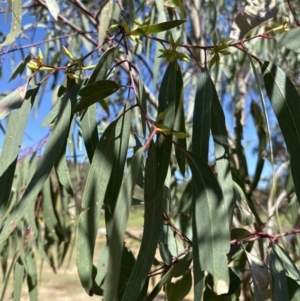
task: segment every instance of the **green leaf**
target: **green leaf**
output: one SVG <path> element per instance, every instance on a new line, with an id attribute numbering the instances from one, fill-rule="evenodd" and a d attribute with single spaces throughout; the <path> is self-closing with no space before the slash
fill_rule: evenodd
<path id="1" fill-rule="evenodd" d="M 193 124 L 192 147 L 192 151 L 197 154 L 207 162 L 208 162 L 209 142 L 210 129 L 211 121 L 211 109 L 212 87 L 213 84 L 208 71 L 206 67 L 202 72 L 199 78 L 195 99 L 195 103 L 193 119 Z"/>
<path id="2" fill-rule="evenodd" d="M 68 169 L 66 157 L 65 153 L 65 149 L 63 149 L 61 154 L 58 160 L 55 165 L 55 169 L 58 177 L 58 179 L 61 184 L 69 194 L 69 195 L 74 196 L 72 185 L 69 173 L 69 169 Z"/>
<path id="3" fill-rule="evenodd" d="M 97 145 L 99 140 L 98 136 L 98 132 L 96 116 L 96 104 L 94 104 L 89 107 L 84 114 L 81 119 L 81 128 L 85 146 L 87 151 L 87 153 L 90 163 L 92 162 L 92 159 Z"/>
<path id="4" fill-rule="evenodd" d="M 223 194 L 228 217 L 228 226 L 230 231 L 232 222 L 234 202 L 233 187 L 232 175 L 231 175 L 229 147 L 228 142 L 227 131 L 224 112 L 220 103 L 215 86 L 213 84 L 212 89 L 212 99 L 211 122 L 211 128 L 214 144 L 216 163 L 218 178 Z"/>
<path id="5" fill-rule="evenodd" d="M 264 301 L 266 296 L 266 294 L 269 284 L 269 275 L 267 266 L 257 257 L 253 255 L 245 250 L 245 253 L 247 257 L 248 264 L 250 268 L 251 275 L 253 280 L 254 290 L 255 299 L 258 301 Z M 280 299 L 283 300 L 289 300 L 287 299 Z"/>
<path id="6" fill-rule="evenodd" d="M 277 301 L 285 300 L 289 300 L 289 296 L 287 288 L 287 281 L 286 274 L 283 263 L 281 259 L 274 249 L 275 248 L 270 248 L 269 257 L 270 255 L 269 259 L 270 271 L 273 277 L 273 283 L 272 300 Z"/>
<path id="7" fill-rule="evenodd" d="M 0 47 L 6 46 L 13 43 L 19 35 L 21 33 L 22 15 L 22 0 L 9 0 L 9 3 L 12 4 L 12 22 L 10 31 L 6 36 L 5 40 L 1 43 L 0 42 Z"/>
<path id="8" fill-rule="evenodd" d="M 27 282 L 30 300 L 31 301 L 37 301 L 38 299 L 38 292 L 37 287 L 38 283 L 37 278 L 37 267 L 35 258 L 34 254 L 31 249 L 28 254 L 26 256 L 26 262 Z"/>
<path id="9" fill-rule="evenodd" d="M 21 300 L 22 285 L 24 280 L 25 273 L 25 269 L 23 264 L 20 258 L 19 258 L 14 267 L 14 282 L 13 299 L 14 301 L 18 301 Z"/>
<path id="10" fill-rule="evenodd" d="M 139 79 L 139 86 L 138 91 L 139 101 L 143 110 L 143 115 L 144 113 L 146 117 L 147 111 L 147 97 L 144 85 L 141 79 Z M 146 125 L 145 118 L 143 118 L 142 114 L 140 114 L 141 118 L 142 127 L 143 131 L 143 135 L 146 136 Z"/>
<path id="11" fill-rule="evenodd" d="M 157 148 L 152 141 L 149 148 L 145 171 L 145 186 L 144 195 L 145 203 L 144 226 L 143 236 L 139 253 L 135 264 L 122 299 L 122 301 L 129 301 L 136 300 L 140 293 L 148 277 L 148 274 L 152 265 L 160 233 L 162 220 L 163 202 L 163 195 L 162 190 L 157 187 L 156 177 L 160 171 L 157 164 Z M 153 193 L 156 191 L 161 191 L 158 193 Z"/>
<path id="12" fill-rule="evenodd" d="M 28 84 L 27 82 L 26 84 L 14 90 L 6 96 L 0 100 L 0 119 L 2 119 L 8 115 L 9 115 L 11 110 L 20 108 L 21 107 L 26 96 L 26 92 Z"/>
<path id="13" fill-rule="evenodd" d="M 276 244 L 273 247 L 273 249 L 276 253 L 280 259 L 285 272 L 287 276 L 294 280 L 300 285 L 300 274 L 298 269 L 294 262 L 289 255 L 283 248 Z"/>
<path id="14" fill-rule="evenodd" d="M 225 226 L 215 222 L 217 220 L 221 221 L 229 220 L 227 209 L 223 197 L 222 191 L 212 171 L 205 161 L 195 153 L 186 152 L 187 160 L 192 172 L 192 180 L 194 185 L 192 210 L 193 226 L 193 245 L 194 275 L 195 279 L 199 279 L 200 274 L 202 278 L 202 270 L 209 272 L 213 276 L 214 286 L 214 290 L 218 295 L 227 293 L 229 288 L 229 278 L 226 255 L 229 251 L 230 247 L 229 243 L 230 239 L 229 227 Z M 195 299 L 200 300 L 201 296 L 195 296 Z"/>
<path id="15" fill-rule="evenodd" d="M 59 112 L 60 108 L 60 103 L 58 100 L 51 109 L 47 116 L 44 119 L 41 124 L 42 127 L 48 126 L 52 124 L 56 118 Z"/>
<path id="16" fill-rule="evenodd" d="M 188 270 L 180 279 L 175 282 L 176 283 L 171 282 L 167 284 L 166 289 L 168 300 L 169 301 L 179 301 L 183 299 L 189 292 L 191 288 L 192 284 L 192 279 L 191 270 Z"/>
<path id="17" fill-rule="evenodd" d="M 4 300 L 5 293 L 9 283 L 10 277 L 11 274 L 15 265 L 16 259 L 17 259 L 17 255 L 18 251 L 16 251 L 12 260 L 10 267 L 5 276 L 3 280 L 2 293 L 1 291 L 0 299 L 1 301 Z"/>
<path id="18" fill-rule="evenodd" d="M 181 258 L 174 264 L 170 267 L 172 268 L 166 272 L 166 273 L 155 286 L 149 295 L 143 300 L 148 301 L 154 300 L 154 299 L 158 294 L 165 284 L 167 283 L 176 275 L 182 270 L 190 266 L 193 257 L 192 252 L 190 252 Z"/>
<path id="19" fill-rule="evenodd" d="M 186 22 L 185 20 L 173 20 L 171 21 L 165 22 L 156 24 L 140 26 L 140 27 L 134 30 L 129 33 L 131 35 L 149 35 L 161 32 L 166 31 L 181 25 L 182 24 Z"/>
<path id="20" fill-rule="evenodd" d="M 19 75 L 23 75 L 22 74 L 26 68 L 27 66 L 27 64 L 32 58 L 30 54 L 28 55 L 27 55 L 21 63 L 17 66 L 15 70 L 12 74 L 9 80 L 10 81 L 14 79 Z"/>
<path id="21" fill-rule="evenodd" d="M 261 66 L 266 89 L 273 109 L 276 116 L 286 144 L 290 157 L 290 164 L 294 182 L 296 193 L 298 197 L 298 201 L 300 202 L 300 171 L 298 167 L 300 164 L 300 117 L 300 97 L 295 87 L 286 75 L 282 69 L 271 63 L 265 61 Z"/>
<path id="22" fill-rule="evenodd" d="M 262 0 L 260 1 L 254 1 L 250 4 L 245 7 L 236 17 L 232 25 L 231 29 L 230 38 L 239 40 L 243 38 L 248 32 L 262 23 L 275 16 L 277 10 L 276 6 L 277 4 L 275 0 L 270 1 L 268 0 Z"/>
<path id="23" fill-rule="evenodd" d="M 45 0 L 46 5 L 49 11 L 53 18 L 57 21 L 60 10 L 56 0 Z"/>
<path id="24" fill-rule="evenodd" d="M 14 175 L 21 144 L 29 115 L 34 101 L 39 89 L 39 86 L 37 86 L 26 93 L 26 97 L 24 102 L 21 108 L 14 111 L 10 116 L 8 122 L 6 134 L 3 144 L 2 149 L 0 160 L 0 225 L 2 224 L 4 215 L 6 210 L 11 190 Z"/>
<path id="25" fill-rule="evenodd" d="M 300 48 L 300 43 L 299 39 L 300 29 L 299 27 L 295 28 L 290 30 L 290 31 L 282 33 L 283 34 L 277 35 L 275 37 L 276 41 L 282 46 L 291 50 L 299 50 Z"/>
<path id="26" fill-rule="evenodd" d="M 9 216 L 2 227 L 0 234 L 0 246 L 5 241 L 16 227 L 29 208 L 35 200 L 43 185 L 50 173 L 55 163 L 60 155 L 68 134 L 71 114 L 71 104 L 68 95 L 65 95 L 61 101 L 61 107 L 60 112 L 47 144 L 45 150 L 37 168 L 37 169 L 29 183 L 18 205 Z"/>
<path id="27" fill-rule="evenodd" d="M 107 50 L 107 51 L 103 53 L 98 62 L 88 82 L 88 84 L 90 84 L 98 81 L 103 80 L 107 77 L 107 73 L 118 53 L 118 47 L 112 47 Z"/>
<path id="28" fill-rule="evenodd" d="M 114 93 L 120 88 L 120 85 L 113 81 L 109 80 L 100 80 L 93 83 L 89 84 L 80 90 L 79 94 L 82 98 L 80 102 L 77 104 L 73 110 L 73 114 L 78 112 L 86 109 L 93 104 Z"/>
<path id="29" fill-rule="evenodd" d="M 144 150 L 144 148 L 140 148 L 135 154 L 129 167 L 120 191 L 110 223 L 108 230 L 108 239 L 110 237 L 108 263 L 108 269 L 105 281 L 105 300 L 116 300 L 118 290 L 117 286 L 111 284 L 118 280 L 119 276 L 123 276 L 120 272 L 122 266 L 121 261 L 123 249 L 123 242 L 131 205 L 131 201 L 134 187 L 139 173 L 141 161 Z"/>
<path id="30" fill-rule="evenodd" d="M 93 258 L 95 243 L 101 211 L 106 191 L 113 167 L 115 155 L 114 152 L 114 146 L 117 133 L 116 132 L 116 128 L 118 121 L 118 119 L 109 125 L 104 132 L 96 148 L 88 175 L 82 201 L 82 207 L 85 211 L 80 214 L 79 225 L 77 231 L 77 266 L 80 279 L 83 286 L 88 294 L 92 295 L 93 275 Z"/>
<path id="31" fill-rule="evenodd" d="M 265 161 L 263 157 L 263 153 L 266 149 L 267 140 L 270 145 L 270 152 L 272 153 L 273 149 L 272 146 L 268 114 L 265 101 L 260 79 L 257 73 L 257 71 L 252 58 L 250 55 L 248 55 L 254 75 L 258 91 L 259 91 L 260 100 L 263 110 L 263 114 L 262 114 L 259 106 L 253 101 L 251 103 L 251 113 L 253 117 L 257 130 L 257 134 L 259 138 L 259 144 L 258 161 L 256 165 L 256 169 L 251 184 L 250 189 L 250 193 L 256 188 L 261 176 Z"/>
<path id="32" fill-rule="evenodd" d="M 113 4 L 114 4 L 112 0 L 108 0 L 110 1 L 106 1 L 101 7 L 101 12 L 99 17 L 98 17 L 100 21 L 99 20 L 98 27 L 98 45 L 99 45 L 103 44 L 107 35 L 106 31 L 109 26 L 111 18 L 112 18 Z"/>
<path id="33" fill-rule="evenodd" d="M 105 210 L 105 218 L 107 230 L 108 235 L 109 239 L 113 239 L 110 235 L 111 226 L 110 221 L 114 212 L 120 189 L 123 181 L 124 173 L 124 169 L 126 161 L 131 130 L 131 117 L 132 111 L 125 112 L 131 107 L 128 101 L 124 107 L 123 107 L 119 114 L 120 118 L 117 124 L 116 131 L 115 145 L 114 147 L 115 151 L 114 164 L 106 194 L 105 201 L 105 206 L 108 210 Z"/>

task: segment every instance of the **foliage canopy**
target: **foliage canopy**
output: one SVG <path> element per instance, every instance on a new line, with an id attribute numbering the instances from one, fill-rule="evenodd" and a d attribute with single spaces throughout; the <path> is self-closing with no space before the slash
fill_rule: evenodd
<path id="1" fill-rule="evenodd" d="M 56 271 L 67 260 L 67 256 L 75 243 L 78 275 L 83 288 L 89 296 L 100 295 L 106 300 L 153 300 L 162 289 L 170 301 L 182 300 L 192 289 L 194 300 L 296 300 L 300 298 L 298 259 L 300 254 L 298 207 L 300 192 L 300 151 L 299 40 L 300 15 L 299 8 L 293 1 L 195 1 L 89 1 L 71 0 L 67 2 L 37 0 L 24 3 L 20 0 L 9 0 L 1 12 L 11 21 L 11 28 L 1 42 L 2 69 L 7 68 L 8 57 L 20 64 L 11 70 L 10 80 L 18 86 L 0 99 L 0 128 L 4 136 L 0 160 L 0 252 L 3 277 L 3 288 L 0 300 L 4 299 L 9 283 L 13 278 L 13 300 L 20 300 L 23 282 L 27 280 L 30 300 L 38 300 L 37 255 Z M 54 105 L 40 126 L 49 127 L 49 134 L 39 145 L 26 153 L 21 147 L 32 112 L 38 113 L 43 102 L 49 101 L 47 93 L 50 89 Z M 143 233 L 137 256 L 124 244 L 131 205 L 142 205 L 144 222 Z M 100 219 L 105 219 L 106 243 L 99 254 L 95 253 Z M 84 163 L 76 157 L 82 143 L 86 151 Z M 79 169 L 88 166 L 83 180 Z M 143 196 L 135 194 L 138 189 L 143 192 Z"/>

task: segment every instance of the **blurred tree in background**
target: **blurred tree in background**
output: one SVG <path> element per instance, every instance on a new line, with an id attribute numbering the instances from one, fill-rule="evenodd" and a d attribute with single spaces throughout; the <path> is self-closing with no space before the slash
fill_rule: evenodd
<path id="1" fill-rule="evenodd" d="M 13 300 L 20 300 L 23 282 L 27 282 L 30 300 L 38 300 L 37 255 L 57 271 L 67 259 L 67 255 L 75 243 L 78 275 L 84 290 L 89 296 L 100 295 L 106 300 L 152 300 L 163 290 L 168 301 L 182 300 L 191 290 L 195 300 L 300 300 L 300 275 L 298 267 L 300 252 L 298 205 L 300 190 L 300 98 L 299 94 L 300 74 L 300 9 L 298 1 L 249 1 L 176 0 L 170 1 L 102 1 L 10 0 L 1 4 L 2 17 L 12 24 L 10 30 L 2 33 L 0 46 L 2 87 L 7 85 L 8 78 L 17 87 L 0 98 L 0 128 L 3 138 L 0 162 L 0 250 L 3 279 L 3 288 L 0 299 L 12 293 Z M 123 242 L 131 205 L 143 205 L 144 228 L 138 254 L 134 256 Z M 52 102 L 52 108 L 40 126 L 49 128 L 48 136 L 26 152 L 22 146 L 32 111 L 39 114 L 44 102 Z M 100 218 L 106 221 L 107 242 L 98 255 L 95 250 Z M 84 160 L 77 158 L 81 147 L 87 152 Z M 7 289 L 9 281 L 13 281 L 13 293 Z"/>

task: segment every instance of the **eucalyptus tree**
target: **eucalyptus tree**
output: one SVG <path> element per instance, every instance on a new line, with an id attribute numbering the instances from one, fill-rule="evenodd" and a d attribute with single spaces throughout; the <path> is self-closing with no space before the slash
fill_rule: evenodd
<path id="1" fill-rule="evenodd" d="M 100 295 L 106 300 L 152 300 L 162 291 L 169 300 L 182 300 L 191 290 L 194 300 L 296 300 L 299 296 L 300 274 L 296 264 L 299 257 L 298 217 L 300 131 L 299 62 L 299 7 L 292 1 L 174 1 L 71 1 L 39 0 L 32 1 L 10 0 L 0 10 L 12 22 L 10 31 L 1 35 L 2 83 L 9 80 L 17 86 L 0 99 L 1 130 L 4 136 L 0 161 L 0 245 L 3 276 L 2 300 L 10 291 L 9 282 L 13 279 L 13 299 L 21 299 L 22 284 L 26 278 L 31 300 L 38 300 L 37 255 L 56 271 L 66 261 L 72 245 L 75 244 L 78 275 L 83 288 L 89 296 Z M 21 146 L 32 111 L 38 114 L 43 102 L 49 101 L 48 90 L 53 100 L 53 107 L 40 125 L 49 129 L 47 137 L 25 154 Z M 137 256 L 124 244 L 130 209 L 133 204 L 143 204 L 143 233 Z M 106 222 L 106 244 L 98 255 L 96 249 L 98 228 L 101 218 Z M 83 184 L 78 170 L 82 164 L 77 157 L 81 145 L 85 148 L 88 171 Z M 9 58 L 13 66 L 7 79 Z M 143 196 L 135 197 L 136 188 L 143 192 Z M 73 158 L 72 165 L 67 158 L 67 154 Z"/>

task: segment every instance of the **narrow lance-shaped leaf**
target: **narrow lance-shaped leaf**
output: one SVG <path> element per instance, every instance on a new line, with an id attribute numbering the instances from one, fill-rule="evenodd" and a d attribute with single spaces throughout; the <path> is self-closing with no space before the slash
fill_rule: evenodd
<path id="1" fill-rule="evenodd" d="M 161 86 L 159 94 L 159 98 L 158 117 L 162 112 L 166 111 L 163 121 L 163 125 L 167 127 L 171 131 L 173 130 L 175 121 L 174 115 L 180 114 L 180 100 L 181 100 L 183 84 L 181 72 L 178 66 L 174 63 L 170 63 L 164 75 Z M 157 141 L 157 163 L 160 169 L 160 171 L 157 176 L 157 189 L 156 193 L 159 193 L 159 190 L 162 189 L 167 173 L 170 162 L 170 158 L 172 149 L 172 144 L 170 141 L 171 135 L 169 140 L 164 135 L 159 135 Z"/>
<path id="2" fill-rule="evenodd" d="M 193 257 L 193 252 L 190 252 L 183 257 L 179 259 L 177 263 L 172 265 L 171 269 L 165 274 L 155 286 L 149 295 L 143 300 L 148 301 L 154 300 L 154 299 L 158 294 L 165 284 L 167 283 L 174 277 L 183 269 L 187 267 L 189 267 Z"/>
<path id="3" fill-rule="evenodd" d="M 246 253 L 248 263 L 253 281 L 255 299 L 258 301 L 264 301 L 266 296 L 266 294 L 269 284 L 269 278 L 268 269 L 266 265 L 258 258 L 245 250 L 245 255 Z M 281 299 L 284 300 L 288 300 L 286 299 Z"/>
<path id="4" fill-rule="evenodd" d="M 98 134 L 96 116 L 96 104 L 90 106 L 84 114 L 81 119 L 81 123 L 82 133 L 85 145 L 90 162 L 92 162 L 93 155 L 95 150 L 98 143 Z M 104 80 L 110 67 L 116 56 L 118 52 L 118 47 L 112 47 L 107 50 L 100 58 L 88 82 L 90 84 L 100 80 Z"/>
<path id="5" fill-rule="evenodd" d="M 78 112 L 86 109 L 93 104 L 114 93 L 120 88 L 120 85 L 113 81 L 109 80 L 102 80 L 89 84 L 80 90 L 79 94 L 82 98 L 82 100 L 77 104 L 73 110 L 73 114 Z"/>
<path id="6" fill-rule="evenodd" d="M 109 182 L 106 193 L 105 200 L 105 206 L 108 210 L 105 210 L 105 218 L 108 236 L 108 240 L 113 239 L 110 235 L 111 226 L 110 221 L 114 212 L 118 196 L 122 183 L 124 175 L 124 170 L 127 156 L 129 140 L 131 131 L 131 117 L 132 111 L 130 110 L 126 112 L 130 106 L 129 102 L 127 102 L 120 112 L 119 117 L 120 117 L 116 126 L 115 132 L 113 169 L 112 170 Z"/>
<path id="7" fill-rule="evenodd" d="M 99 140 L 98 135 L 98 130 L 96 116 L 96 104 L 93 104 L 88 108 L 84 114 L 81 119 L 81 128 L 85 146 L 90 163 L 92 162 L 92 159 L 97 145 Z"/>
<path id="8" fill-rule="evenodd" d="M 271 248 L 269 254 L 270 258 L 269 259 L 270 271 L 273 277 L 273 285 L 272 300 L 277 301 L 285 300 L 289 300 L 289 296 L 287 286 L 287 279 L 285 270 L 283 264 L 282 260 L 273 248 Z"/>
<path id="9" fill-rule="evenodd" d="M 233 212 L 234 203 L 233 190 L 233 184 L 230 166 L 229 155 L 229 149 L 225 119 L 225 116 L 214 85 L 213 84 L 212 91 L 212 99 L 211 122 L 211 129 L 214 142 L 214 146 L 218 179 L 223 193 L 224 199 L 224 203 L 226 207 L 228 218 L 228 223 L 229 231 L 231 231 L 231 227 Z"/>
<path id="10" fill-rule="evenodd" d="M 110 21 L 112 16 L 113 4 L 114 4 L 112 0 L 109 0 L 104 3 L 101 8 L 101 12 L 99 18 L 100 21 L 98 27 L 98 45 L 100 45 L 104 42 L 107 35 L 106 31 L 109 26 Z"/>
<path id="11" fill-rule="evenodd" d="M 26 253 L 26 266 L 28 291 L 29 293 L 30 301 L 37 301 L 38 299 L 38 291 L 37 270 L 37 266 L 35 256 L 32 250 L 31 249 L 27 255 Z"/>
<path id="12" fill-rule="evenodd" d="M 61 103 L 61 109 L 51 135 L 47 144 L 46 148 L 35 173 L 32 178 L 20 201 L 17 206 L 6 220 L 0 233 L 0 246 L 4 242 L 15 228 L 19 222 L 26 213 L 28 209 L 35 200 L 43 185 L 43 184 L 49 175 L 53 167 L 61 152 L 68 134 L 71 114 L 71 104 L 67 94 L 63 96 Z"/>
<path id="13" fill-rule="evenodd" d="M 26 93 L 26 98 L 21 108 L 13 112 L 10 116 L 8 122 L 6 134 L 2 148 L 0 160 L 0 225 L 2 224 L 4 215 L 6 210 L 10 194 L 18 156 L 26 125 L 33 103 L 38 92 L 39 86 L 37 86 Z"/>
<path id="14" fill-rule="evenodd" d="M 271 160 L 273 155 L 272 154 L 273 150 L 272 147 L 270 130 L 268 114 L 267 110 L 264 96 L 261 85 L 260 80 L 258 76 L 256 68 L 252 58 L 250 55 L 248 55 L 250 62 L 254 75 L 256 83 L 260 98 L 263 114 L 260 113 L 260 109 L 257 105 L 252 102 L 251 107 L 251 112 L 255 122 L 256 123 L 257 133 L 260 138 L 259 141 L 259 151 L 258 156 L 259 156 L 255 172 L 253 179 L 251 183 L 250 191 L 256 189 L 258 183 L 264 166 L 265 161 L 263 157 L 263 152 L 265 151 L 267 142 L 270 144 Z"/>
<path id="15" fill-rule="evenodd" d="M 103 53 L 98 62 L 88 82 L 88 84 L 90 84 L 105 79 L 107 75 L 107 73 L 118 53 L 118 47 L 112 47 L 107 50 L 107 51 Z"/>
<path id="16" fill-rule="evenodd" d="M 24 280 L 25 273 L 25 269 L 23 264 L 20 258 L 19 258 L 14 267 L 14 294 L 13 292 L 14 301 L 18 301 L 21 300 L 22 285 Z"/>
<path id="17" fill-rule="evenodd" d="M 135 264 L 122 299 L 122 301 L 130 301 L 135 300 L 139 295 L 148 276 L 154 257 L 160 233 L 162 218 L 163 199 L 162 188 L 160 189 L 156 185 L 156 178 L 160 171 L 157 164 L 157 148 L 152 141 L 149 148 L 145 171 L 145 188 L 144 193 L 145 203 L 144 226 L 143 236 L 139 253 Z M 158 194 L 155 192 L 160 191 Z"/>
<path id="18" fill-rule="evenodd" d="M 55 165 L 56 172 L 57 172 L 58 179 L 61 184 L 72 197 L 74 195 L 70 177 L 65 154 L 65 149 L 63 149 L 60 157 Z"/>
<path id="19" fill-rule="evenodd" d="M 10 81 L 14 79 L 19 75 L 23 75 L 22 74 L 27 67 L 27 64 L 32 58 L 30 54 L 28 54 L 21 63 L 17 66 L 15 70 L 12 74 L 9 80 Z"/>
<path id="20" fill-rule="evenodd" d="M 22 0 L 9 0 L 9 1 L 12 5 L 12 22 L 10 31 L 6 36 L 5 40 L 1 43 L 0 42 L 0 47 L 6 46 L 7 45 L 12 44 L 19 35 L 21 33 L 22 15 Z"/>
<path id="21" fill-rule="evenodd" d="M 26 92 L 28 84 L 27 82 L 26 84 L 14 90 L 6 96 L 4 98 L 0 99 L 0 119 L 4 118 L 5 117 L 9 114 L 11 110 L 20 108 L 22 105 L 26 95 Z"/>
<path id="22" fill-rule="evenodd" d="M 58 15 L 60 11 L 59 7 L 56 0 L 45 0 L 46 5 L 49 11 L 53 18 L 57 21 Z"/>
<path id="23" fill-rule="evenodd" d="M 279 44 L 283 45 L 282 46 L 291 50 L 298 50 L 300 47 L 300 41 L 298 37 L 299 37 L 300 32 L 300 28 L 298 27 L 293 29 L 292 29 L 279 35 L 276 35 L 275 38 Z"/>
<path id="24" fill-rule="evenodd" d="M 279 245 L 275 244 L 273 247 L 273 251 L 275 251 L 279 257 L 281 261 L 285 272 L 287 276 L 294 280 L 300 285 L 300 273 L 295 263 L 288 253 L 281 247 Z"/>
<path id="25" fill-rule="evenodd" d="M 113 121 L 104 132 L 97 146 L 89 172 L 84 192 L 82 203 L 82 207 L 85 211 L 80 214 L 77 236 L 77 266 L 80 279 L 83 286 L 88 294 L 92 295 L 93 275 L 93 258 L 95 242 L 102 207 L 107 187 L 113 167 L 115 134 L 116 125 L 117 121 Z"/>
<path id="26" fill-rule="evenodd" d="M 128 171 L 126 175 L 119 194 L 111 221 L 109 237 L 111 238 L 109 244 L 108 271 L 105 280 L 105 296 L 104 300 L 116 300 L 117 294 L 118 285 L 112 285 L 112 283 L 116 283 L 119 279 L 121 263 L 123 248 L 123 241 L 129 215 L 129 211 L 131 207 L 131 201 L 134 187 L 139 173 L 142 156 L 144 148 L 140 148 L 135 154 L 128 169 Z"/>
<path id="27" fill-rule="evenodd" d="M 187 160 L 192 172 L 192 180 L 194 185 L 192 211 L 193 224 L 193 242 L 194 276 L 197 280 L 199 274 L 204 270 L 208 272 L 213 276 L 214 290 L 217 294 L 222 294 L 227 293 L 229 286 L 229 278 L 226 255 L 229 251 L 230 247 L 229 243 L 230 239 L 229 227 L 225 227 L 215 221 L 229 220 L 226 206 L 223 197 L 222 191 L 213 173 L 210 168 L 204 160 L 193 152 L 186 152 Z M 194 296 L 200 300 L 201 296 Z"/>
<path id="28" fill-rule="evenodd" d="M 149 25 L 145 25 L 141 26 L 134 30 L 130 32 L 130 35 L 148 35 L 157 33 L 169 30 L 175 27 L 179 26 L 185 22 L 187 22 L 184 20 L 174 20 L 170 21 L 156 24 Z"/>
<path id="29" fill-rule="evenodd" d="M 210 129 L 211 109 L 212 85 L 212 81 L 208 71 L 206 67 L 202 72 L 199 79 L 195 99 L 195 103 L 193 121 L 192 149 L 193 152 L 197 154 L 207 162 L 208 162 L 209 140 Z"/>
<path id="30" fill-rule="evenodd" d="M 265 61 L 261 66 L 263 74 L 263 77 L 267 93 L 281 130 L 290 156 L 290 164 L 296 193 L 298 197 L 298 201 L 300 201 L 300 172 L 299 168 L 300 164 L 300 117 L 300 97 L 295 87 L 286 75 L 282 69 L 269 62 Z"/>

